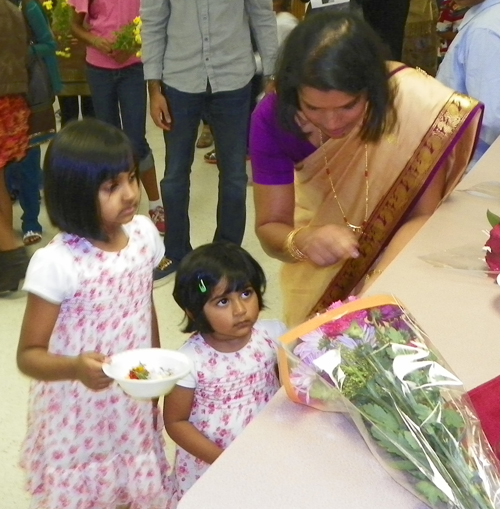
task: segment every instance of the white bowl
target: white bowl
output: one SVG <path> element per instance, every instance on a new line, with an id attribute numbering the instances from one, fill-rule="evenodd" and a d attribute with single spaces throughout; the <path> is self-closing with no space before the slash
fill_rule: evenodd
<path id="1" fill-rule="evenodd" d="M 191 365 L 189 358 L 181 352 L 159 348 L 145 348 L 125 351 L 115 355 L 111 356 L 109 363 L 104 363 L 102 368 L 105 374 L 116 381 L 125 393 L 135 398 L 144 399 L 155 398 L 169 393 L 174 387 L 177 381 L 189 373 Z M 137 366 L 142 363 L 148 371 L 172 370 L 173 374 L 162 378 L 150 380 L 137 380 L 128 378 L 129 371 Z"/>

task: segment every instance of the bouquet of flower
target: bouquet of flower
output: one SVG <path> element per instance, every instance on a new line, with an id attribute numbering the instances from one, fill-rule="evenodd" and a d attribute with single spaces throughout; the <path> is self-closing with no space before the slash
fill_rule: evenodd
<path id="1" fill-rule="evenodd" d="M 140 57 L 140 51 L 142 42 L 140 34 L 141 22 L 140 17 L 136 17 L 133 21 L 121 27 L 118 31 L 114 32 L 115 39 L 112 46 L 113 50 L 126 52 Z"/>
<path id="2" fill-rule="evenodd" d="M 484 435 L 476 415 L 461 383 L 432 346 L 425 334 L 400 304 L 390 297 L 372 297 L 346 303 L 334 303 L 326 313 L 317 316 L 284 335 L 279 353 L 280 371 L 287 393 L 293 400 L 319 408 L 348 411 L 372 451 L 394 478 L 430 506 L 436 508 L 484 509 L 500 507 L 500 466 Z"/>
<path id="3" fill-rule="evenodd" d="M 67 58 L 71 57 L 71 50 L 70 46 L 71 42 L 74 38 L 71 29 L 71 24 L 72 12 L 66 0 L 58 0 L 54 8 L 54 4 L 53 0 L 46 0 L 42 2 L 42 6 L 50 22 L 55 35 L 59 50 L 56 51 L 56 55 L 60 57 Z"/>

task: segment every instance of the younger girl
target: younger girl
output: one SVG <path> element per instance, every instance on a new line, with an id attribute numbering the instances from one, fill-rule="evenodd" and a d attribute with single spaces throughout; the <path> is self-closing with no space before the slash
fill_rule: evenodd
<path id="1" fill-rule="evenodd" d="M 186 314 L 187 325 L 183 332 L 194 332 L 180 350 L 189 356 L 193 363 L 193 371 L 181 381 L 164 400 L 164 419 L 167 432 L 177 445 L 175 469 L 174 498 L 178 501 L 193 484 L 273 396 L 279 387 L 276 371 L 275 340 L 285 332 L 284 324 L 276 320 L 257 320 L 263 305 L 263 294 L 266 282 L 262 268 L 244 249 L 229 243 L 215 243 L 198 247 L 185 257 L 177 269 L 173 297 Z"/>
<path id="2" fill-rule="evenodd" d="M 125 395 L 102 371 L 102 364 L 107 356 L 132 348 L 159 346 L 158 327 L 151 295 L 153 269 L 163 255 L 163 245 L 156 229 L 149 218 L 136 215 L 140 197 L 136 167 L 128 139 L 119 129 L 93 119 L 68 124 L 50 143 L 45 159 L 45 199 L 49 218 L 61 231 L 48 246 L 37 251 L 30 262 L 24 286 L 28 296 L 17 356 L 18 367 L 25 374 L 35 379 L 31 387 L 27 437 L 23 445 L 21 463 L 28 473 L 28 488 L 33 497 L 31 509 L 113 509 L 118 506 L 133 509 L 165 509 L 167 502 L 167 463 L 164 453 L 160 427 L 156 428 L 156 410 L 151 401 L 135 400 Z"/>

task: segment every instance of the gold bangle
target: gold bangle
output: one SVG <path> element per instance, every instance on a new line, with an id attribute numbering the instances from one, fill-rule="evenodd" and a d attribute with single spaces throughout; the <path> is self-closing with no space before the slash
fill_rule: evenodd
<path id="1" fill-rule="evenodd" d="M 375 276 L 375 277 L 380 275 L 381 273 L 382 275 L 382 270 L 378 269 L 375 269 L 368 272 L 365 277 L 365 281 L 367 281 Z"/>
<path id="2" fill-rule="evenodd" d="M 295 242 L 295 238 L 298 233 L 306 227 L 299 227 L 289 232 L 286 238 L 284 245 L 284 250 L 289 253 L 291 257 L 298 261 L 303 261 L 308 259 L 307 255 L 306 255 L 296 246 Z"/>

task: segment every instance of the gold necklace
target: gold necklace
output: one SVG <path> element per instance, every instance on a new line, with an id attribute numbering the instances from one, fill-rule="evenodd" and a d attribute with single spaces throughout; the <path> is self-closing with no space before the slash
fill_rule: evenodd
<path id="1" fill-rule="evenodd" d="M 344 223 L 355 233 L 361 233 L 366 225 L 368 218 L 369 185 L 368 176 L 368 155 L 367 144 L 364 145 L 365 151 L 365 169 L 364 173 L 365 183 L 365 216 L 361 225 L 355 225 L 349 222 L 347 218 L 344 210 L 339 200 L 334 186 L 332 181 L 331 174 L 328 164 L 326 151 L 323 144 L 323 134 L 321 130 L 319 130 L 320 140 L 320 144 L 324 157 L 326 172 L 329 180 L 333 195 L 342 214 Z"/>

